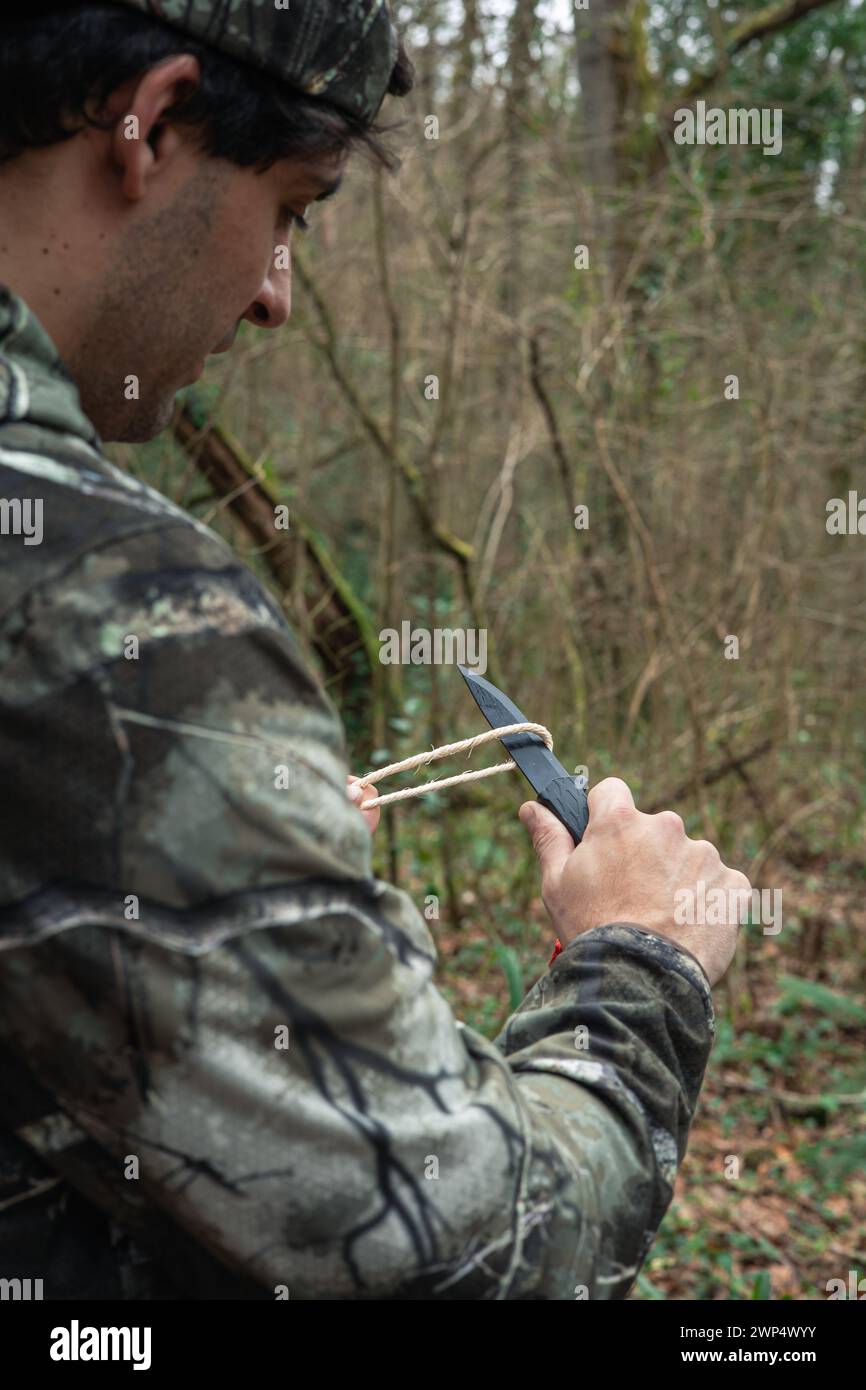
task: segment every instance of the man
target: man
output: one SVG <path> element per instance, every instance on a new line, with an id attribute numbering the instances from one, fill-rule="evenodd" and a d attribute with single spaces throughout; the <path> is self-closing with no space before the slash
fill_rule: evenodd
<path id="1" fill-rule="evenodd" d="M 287 9 L 251 0 L 120 0 L 0 23 L 0 556 L 0 761 L 4 787 L 0 853 L 0 1276 L 43 1279 L 44 1298 L 614 1298 L 628 1293 L 670 1198 L 712 1039 L 711 987 L 729 965 L 737 929 L 674 926 L 675 893 L 684 886 L 747 887 L 708 843 L 687 840 L 679 817 L 638 813 L 625 783 L 610 778 L 592 790 L 590 828 L 577 850 L 561 824 L 532 802 L 520 809 L 540 859 L 543 896 L 564 949 L 493 1044 L 456 1022 L 433 982 L 436 952 L 423 920 L 409 897 L 372 877 L 369 826 L 347 796 L 344 733 L 274 602 L 212 532 L 105 460 L 101 439 L 147 440 L 167 423 L 176 391 L 231 342 L 239 320 L 273 330 L 290 315 L 290 271 L 275 253 L 310 204 L 333 191 L 353 145 L 384 155 L 374 122 L 384 94 L 406 92 L 411 75 L 381 0 L 293 0 Z"/>

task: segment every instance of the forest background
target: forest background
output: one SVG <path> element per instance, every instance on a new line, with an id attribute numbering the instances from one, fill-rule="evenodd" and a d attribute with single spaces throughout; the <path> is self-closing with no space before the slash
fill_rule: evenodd
<path id="1" fill-rule="evenodd" d="M 689 0 L 414 0 L 393 6 L 418 70 L 414 95 L 384 109 L 402 165 L 396 177 L 356 162 L 337 201 L 314 211 L 312 234 L 296 242 L 293 317 L 276 335 L 244 325 L 235 348 L 180 398 L 172 431 L 146 446 L 112 448 L 116 459 L 219 531 L 273 590 L 343 716 L 355 774 L 481 730 L 484 726 L 454 665 L 382 664 L 380 632 L 413 626 L 487 633 L 487 675 L 548 729 L 567 768 L 626 778 L 642 810 L 672 807 L 760 889 L 783 892 L 782 931 L 746 925 L 736 963 L 717 993 L 718 1035 L 676 1196 L 633 1296 L 640 1298 L 827 1298 L 829 1280 L 866 1277 L 866 911 L 864 666 L 866 536 L 856 529 L 866 405 L 866 7 L 861 0 L 712 4 Z M 533 851 L 514 814 L 529 788 L 515 773 L 402 803 L 386 812 L 375 840 L 376 871 L 407 889 L 427 916 L 440 955 L 439 982 L 461 1018 L 491 1037 L 543 968 L 552 943 Z M 677 110 L 705 106 L 782 112 L 782 150 L 767 155 L 760 144 L 677 144 Z M 832 498 L 851 506 L 852 535 L 827 530 Z M 476 753 L 472 768 L 496 761 L 495 743 Z M 421 779 L 466 769 L 437 762 Z"/>

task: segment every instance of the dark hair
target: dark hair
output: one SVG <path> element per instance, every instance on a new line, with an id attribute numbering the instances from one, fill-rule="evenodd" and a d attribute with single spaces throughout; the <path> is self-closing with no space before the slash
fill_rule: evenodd
<path id="1" fill-rule="evenodd" d="M 110 4 L 68 6 L 31 2 L 25 10 L 14 6 L 0 18 L 0 162 L 11 160 L 28 148 L 46 147 L 69 138 L 87 125 L 109 128 L 103 114 L 107 99 L 120 85 L 174 54 L 191 53 L 201 61 L 201 83 L 166 112 L 164 117 L 198 130 L 201 152 L 264 171 L 280 159 L 307 157 L 361 147 L 391 170 L 398 163 L 381 138 L 389 128 L 362 122 L 321 99 L 294 93 L 269 74 L 261 73 L 165 25 Z M 401 41 L 387 92 L 400 97 L 410 91 L 415 73 Z"/>

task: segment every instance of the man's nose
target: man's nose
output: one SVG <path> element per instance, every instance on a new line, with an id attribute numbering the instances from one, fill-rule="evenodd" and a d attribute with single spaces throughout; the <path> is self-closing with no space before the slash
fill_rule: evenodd
<path id="1" fill-rule="evenodd" d="M 270 329 L 280 327 L 288 321 L 291 313 L 291 292 L 292 284 L 291 261 L 286 268 L 271 267 L 258 293 L 242 317 L 256 326 Z"/>

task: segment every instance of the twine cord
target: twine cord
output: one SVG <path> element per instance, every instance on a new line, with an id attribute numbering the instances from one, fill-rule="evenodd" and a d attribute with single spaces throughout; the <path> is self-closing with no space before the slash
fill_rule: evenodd
<path id="1" fill-rule="evenodd" d="M 529 721 L 486 731 L 478 735 L 420 753 L 368 773 L 359 781 L 372 785 L 398 772 L 420 767 L 433 761 L 464 750 L 470 756 L 475 747 L 494 739 L 521 732 L 531 732 L 541 737 L 548 748 L 552 750 L 554 740 L 546 727 Z M 488 768 L 467 772 L 391 793 L 358 803 L 361 809 L 367 809 L 422 795 L 461 783 L 484 778 L 514 769 L 518 765 L 510 759 Z"/>

